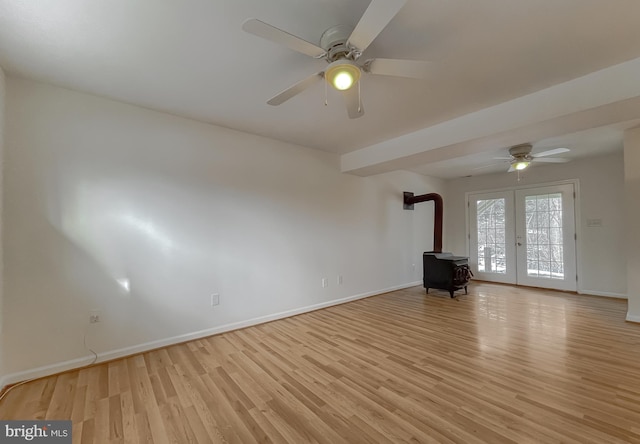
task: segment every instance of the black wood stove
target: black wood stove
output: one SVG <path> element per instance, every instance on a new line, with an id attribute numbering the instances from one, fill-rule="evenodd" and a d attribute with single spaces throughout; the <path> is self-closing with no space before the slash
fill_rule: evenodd
<path id="1" fill-rule="evenodd" d="M 464 288 L 467 295 L 467 286 L 472 275 L 471 271 L 468 264 L 468 257 L 454 256 L 450 253 L 425 252 L 423 255 L 423 284 L 428 294 L 429 288 L 433 288 L 445 290 L 449 292 L 451 298 L 454 298 L 454 292 Z"/>

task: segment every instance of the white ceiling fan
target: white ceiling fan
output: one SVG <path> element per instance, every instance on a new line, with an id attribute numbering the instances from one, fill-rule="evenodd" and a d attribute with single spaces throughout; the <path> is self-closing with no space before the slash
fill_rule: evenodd
<path id="1" fill-rule="evenodd" d="M 513 146 L 509 150 L 509 157 L 495 157 L 494 160 L 501 160 L 509 163 L 510 165 L 508 172 L 521 171 L 529 167 L 532 162 L 549 163 L 564 163 L 569 162 L 570 159 L 554 157 L 548 157 L 567 152 L 571 150 L 563 147 L 561 148 L 556 148 L 536 153 L 531 153 L 533 146 L 528 143 Z M 499 164 L 493 164 L 472 168 L 476 170 L 492 167 Z"/>
<path id="2" fill-rule="evenodd" d="M 558 154 L 565 153 L 571 151 L 567 148 L 557 148 L 532 154 L 532 145 L 528 143 L 512 146 L 509 150 L 510 157 L 497 157 L 496 160 L 505 160 L 509 161 L 510 165 L 508 172 L 519 171 L 523 170 L 529 167 L 530 163 L 534 162 L 555 163 L 565 163 L 570 160 L 565 158 L 549 157 Z"/>
<path id="3" fill-rule="evenodd" d="M 279 105 L 298 94 L 323 78 L 332 86 L 343 93 L 349 118 L 357 118 L 365 114 L 357 85 L 363 72 L 372 74 L 422 79 L 426 76 L 428 63 L 423 61 L 376 58 L 357 63 L 362 54 L 405 4 L 407 0 L 373 0 L 354 29 L 340 24 L 327 29 L 322 35 L 318 46 L 257 19 L 247 19 L 242 26 L 243 30 L 317 59 L 325 59 L 330 65 L 323 71 L 317 72 L 302 80 L 273 97 L 267 103 L 271 105 Z"/>

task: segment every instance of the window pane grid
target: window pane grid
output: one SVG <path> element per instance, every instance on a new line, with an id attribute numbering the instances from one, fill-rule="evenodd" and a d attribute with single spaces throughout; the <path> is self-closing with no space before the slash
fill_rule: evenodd
<path id="1" fill-rule="evenodd" d="M 491 273 L 506 274 L 505 215 L 505 198 L 496 199 L 480 200 L 476 201 L 478 251 L 477 252 L 478 271 L 482 272 Z"/>
<path id="2" fill-rule="evenodd" d="M 563 241 L 562 224 L 562 193 L 549 194 L 532 196 L 525 196 L 525 209 L 527 253 L 527 274 L 534 277 L 554 279 L 564 279 Z"/>

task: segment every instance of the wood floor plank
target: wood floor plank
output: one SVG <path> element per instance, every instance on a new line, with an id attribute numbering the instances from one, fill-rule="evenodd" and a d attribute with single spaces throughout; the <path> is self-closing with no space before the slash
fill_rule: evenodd
<path id="1" fill-rule="evenodd" d="M 0 404 L 0 419 L 72 419 L 74 443 L 285 443 L 431 442 L 444 443 L 640 443 L 640 325 L 625 322 L 626 301 L 520 287 L 473 282 L 469 293 L 452 300 L 446 292 L 425 293 L 421 287 L 405 289 L 277 321 L 169 347 L 30 382 L 9 391 Z"/>
<path id="2" fill-rule="evenodd" d="M 125 391 L 120 396 L 122 424 L 122 434 L 124 442 L 131 443 L 138 443 L 138 432 L 136 428 L 135 417 L 135 412 L 132 397 L 130 391 Z"/>

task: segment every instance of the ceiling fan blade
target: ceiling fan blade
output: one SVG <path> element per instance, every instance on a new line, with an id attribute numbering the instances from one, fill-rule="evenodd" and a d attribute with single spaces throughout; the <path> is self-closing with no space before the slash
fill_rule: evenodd
<path id="1" fill-rule="evenodd" d="M 495 157 L 492 159 L 499 160 L 511 160 L 514 158 L 512 157 Z"/>
<path id="2" fill-rule="evenodd" d="M 553 149 L 533 154 L 532 155 L 533 158 L 537 158 L 542 157 L 554 155 L 568 152 L 571 151 L 567 148 L 555 148 L 557 149 Z"/>
<path id="3" fill-rule="evenodd" d="M 535 157 L 531 160 L 534 162 L 555 163 L 564 163 L 569 162 L 569 159 L 563 158 L 545 158 L 547 157 L 541 158 Z"/>
<path id="4" fill-rule="evenodd" d="M 344 97 L 347 110 L 349 118 L 352 119 L 358 118 L 364 115 L 364 109 L 360 100 L 360 95 L 357 87 L 353 87 L 342 92 Z"/>
<path id="5" fill-rule="evenodd" d="M 355 47 L 363 53 L 367 48 L 378 35 L 382 31 L 405 4 L 407 0 L 371 0 L 371 2 L 350 36 L 348 40 L 347 45 Z"/>
<path id="6" fill-rule="evenodd" d="M 281 104 L 303 91 L 319 80 L 323 78 L 324 74 L 323 72 L 318 72 L 298 82 L 292 86 L 286 89 L 272 98 L 267 102 L 270 105 L 276 106 Z"/>
<path id="7" fill-rule="evenodd" d="M 397 59 L 388 59 L 378 58 L 376 59 L 371 59 L 366 61 L 364 66 L 366 72 L 377 75 L 396 76 L 422 79 L 427 76 L 430 63 L 425 61 Z"/>
<path id="8" fill-rule="evenodd" d="M 283 45 L 293 50 L 310 56 L 316 58 L 322 57 L 326 52 L 318 46 L 257 19 L 248 19 L 242 24 L 242 29 L 247 32 L 271 41 L 275 43 Z"/>

